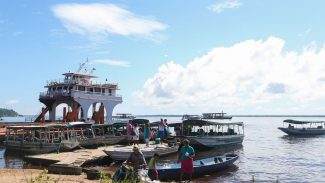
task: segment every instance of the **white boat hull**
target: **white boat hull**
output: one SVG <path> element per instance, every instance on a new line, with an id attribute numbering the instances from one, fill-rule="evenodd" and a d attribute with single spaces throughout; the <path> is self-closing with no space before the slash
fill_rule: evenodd
<path id="1" fill-rule="evenodd" d="M 242 144 L 244 137 L 244 135 L 226 135 L 224 136 L 204 136 L 200 137 L 196 136 L 189 136 L 185 137 L 189 140 L 190 140 L 190 144 L 194 146 L 200 146 L 212 148 L 213 147 L 217 147 L 231 145 L 238 145 Z"/>
<path id="2" fill-rule="evenodd" d="M 303 136 L 310 135 L 321 135 L 325 134 L 325 129 L 321 128 L 285 128 L 279 127 L 280 130 L 288 134 L 289 135 L 305 135 Z"/>
<path id="3" fill-rule="evenodd" d="M 156 153 L 157 153 L 161 156 L 163 156 L 175 153 L 177 152 L 178 148 L 177 146 L 167 147 L 169 146 L 152 146 L 150 147 L 140 147 L 140 149 L 146 159 L 150 158 Z M 117 146 L 110 149 L 107 149 L 103 151 L 114 160 L 119 161 L 123 161 L 127 159 L 130 155 L 132 151 L 133 146 Z"/>

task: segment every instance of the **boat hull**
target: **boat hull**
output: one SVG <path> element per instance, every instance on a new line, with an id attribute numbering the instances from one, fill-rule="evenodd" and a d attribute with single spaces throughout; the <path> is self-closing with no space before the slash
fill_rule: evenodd
<path id="1" fill-rule="evenodd" d="M 164 156 L 175 153 L 177 152 L 178 148 L 177 146 L 172 146 L 174 147 L 163 147 L 145 148 L 141 148 L 140 147 L 141 151 L 146 159 L 153 157 L 154 154 L 157 153 L 161 156 Z M 113 150 L 104 150 L 104 151 L 108 156 L 114 160 L 119 161 L 123 161 L 127 159 L 130 155 L 132 151 L 132 146 L 124 146 L 128 149 L 124 149 L 120 147 L 112 149 Z"/>
<path id="2" fill-rule="evenodd" d="M 190 136 L 182 137 L 183 139 L 187 139 L 190 141 L 190 145 L 192 146 L 201 147 L 205 147 L 209 148 L 220 147 L 231 145 L 238 145 L 242 144 L 244 137 L 244 135 L 227 135 L 223 136 L 200 136 L 202 137 L 194 136 Z"/>
<path id="3" fill-rule="evenodd" d="M 62 140 L 60 146 L 60 151 L 70 151 L 78 147 L 79 146 L 79 142 L 77 141 Z"/>
<path id="4" fill-rule="evenodd" d="M 209 174 L 215 173 L 218 171 L 223 170 L 227 168 L 232 165 L 238 159 L 237 155 L 232 154 L 226 156 L 224 161 L 222 162 L 215 162 L 214 159 L 219 157 L 217 157 L 209 158 L 201 160 L 197 160 L 193 162 L 194 168 L 193 177 L 198 177 L 203 176 Z M 159 180 L 162 181 L 169 181 L 178 180 L 180 179 L 181 171 L 181 165 L 179 164 L 171 164 L 171 165 L 167 167 L 163 165 L 161 166 L 157 166 Z"/>
<path id="5" fill-rule="evenodd" d="M 6 149 L 6 150 L 17 151 L 30 154 L 40 154 L 58 151 L 60 144 L 61 143 L 53 143 L 35 142 L 28 142 L 10 141 L 6 141 L 4 142 Z"/>
<path id="6" fill-rule="evenodd" d="M 113 145 L 118 144 L 127 140 L 127 136 L 97 136 L 94 138 L 87 138 L 79 139 L 79 142 L 80 146 L 85 147 L 95 146 L 108 145 Z"/>
<path id="7" fill-rule="evenodd" d="M 321 128 L 322 129 L 318 128 L 286 128 L 281 127 L 277 128 L 279 129 L 285 133 L 289 135 L 300 136 L 307 136 L 320 135 L 324 135 L 325 133 L 325 129 Z"/>

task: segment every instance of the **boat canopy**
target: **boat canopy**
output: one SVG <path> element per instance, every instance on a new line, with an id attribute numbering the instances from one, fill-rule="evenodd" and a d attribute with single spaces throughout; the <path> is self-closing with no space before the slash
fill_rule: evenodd
<path id="1" fill-rule="evenodd" d="M 288 119 L 287 119 L 282 122 L 293 124 L 302 124 L 317 123 L 324 123 L 325 121 L 303 121 Z"/>
<path id="2" fill-rule="evenodd" d="M 111 124 L 114 128 L 118 128 L 127 126 L 127 123 L 121 122 L 116 122 L 112 124 Z"/>
<path id="3" fill-rule="evenodd" d="M 110 127 L 113 125 L 111 124 L 93 124 L 92 126 L 93 130 L 95 128 L 101 128 Z"/>
<path id="4" fill-rule="evenodd" d="M 53 124 L 55 125 L 37 125 L 21 126 L 9 126 L 5 127 L 8 129 L 19 130 L 21 129 L 26 130 L 35 130 L 44 129 L 59 128 L 65 128 L 68 126 L 61 124 L 63 125 L 57 124 Z"/>
<path id="5" fill-rule="evenodd" d="M 81 122 L 69 122 L 68 124 L 67 122 L 67 127 L 70 128 L 79 128 L 86 127 L 90 127 L 94 124 L 91 123 Z"/>
<path id="6" fill-rule="evenodd" d="M 139 125 L 148 124 L 149 122 L 149 120 L 145 119 L 134 119 L 130 120 L 135 124 L 135 123 Z"/>
<path id="7" fill-rule="evenodd" d="M 182 125 L 182 122 L 170 122 L 169 124 L 168 122 L 168 127 L 174 127 Z M 162 121 L 154 121 L 156 122 L 151 122 L 150 125 L 152 127 L 158 127 L 161 122 Z"/>
<path id="8" fill-rule="evenodd" d="M 186 125 L 193 125 L 200 126 L 215 125 L 237 125 L 242 126 L 243 124 L 243 122 L 216 122 L 204 120 L 190 119 L 191 120 L 187 120 L 183 121 L 183 124 Z"/>

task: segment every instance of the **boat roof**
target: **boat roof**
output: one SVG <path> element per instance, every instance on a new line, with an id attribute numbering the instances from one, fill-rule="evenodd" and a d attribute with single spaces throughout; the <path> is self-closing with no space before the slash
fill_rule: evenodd
<path id="1" fill-rule="evenodd" d="M 282 122 L 293 124 L 302 124 L 317 123 L 324 123 L 325 121 L 303 121 L 288 119 L 287 119 Z"/>
<path id="2" fill-rule="evenodd" d="M 12 129 L 16 130 L 21 129 L 29 130 L 38 129 L 55 128 L 66 128 L 67 126 L 63 124 L 51 124 L 49 125 L 36 125 L 20 126 L 9 126 L 5 127 L 8 129 Z"/>
<path id="3" fill-rule="evenodd" d="M 91 75 L 86 73 L 82 73 L 68 72 L 69 73 L 64 73 L 61 75 L 68 76 L 78 76 L 86 78 L 97 78 L 97 76 Z"/>
<path id="4" fill-rule="evenodd" d="M 174 127 L 179 126 L 183 123 L 181 122 L 170 122 L 169 124 L 168 122 L 168 127 Z M 155 127 L 159 126 L 160 122 L 161 121 L 154 121 L 156 122 L 151 122 L 150 125 L 151 127 Z"/>
<path id="5" fill-rule="evenodd" d="M 242 126 L 243 124 L 243 122 L 224 122 L 210 121 L 204 120 L 194 119 L 190 119 L 188 120 L 184 120 L 183 123 L 185 125 L 202 125 L 200 126 L 207 125 L 237 125 Z"/>
<path id="6" fill-rule="evenodd" d="M 67 127 L 72 128 L 73 128 L 83 127 L 88 126 L 86 127 L 91 126 L 94 125 L 92 123 L 82 122 L 69 122 L 68 124 L 67 122 Z"/>
<path id="7" fill-rule="evenodd" d="M 148 124 L 149 122 L 149 120 L 145 119 L 133 119 L 131 120 L 134 124 L 135 123 L 139 125 L 144 124 Z"/>

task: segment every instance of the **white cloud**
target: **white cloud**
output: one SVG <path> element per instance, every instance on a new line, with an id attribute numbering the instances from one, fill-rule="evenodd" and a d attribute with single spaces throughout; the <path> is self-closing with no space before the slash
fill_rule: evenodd
<path id="1" fill-rule="evenodd" d="M 96 60 L 92 61 L 92 63 L 103 64 L 115 66 L 125 67 L 129 67 L 131 65 L 128 62 L 124 61 L 115 60 L 105 59 L 99 59 L 101 60 Z"/>
<path id="2" fill-rule="evenodd" d="M 209 6 L 208 9 L 217 13 L 221 13 L 222 12 L 226 9 L 240 8 L 238 7 L 242 6 L 242 4 L 239 0 L 227 0 L 223 1 L 219 1 Z"/>
<path id="3" fill-rule="evenodd" d="M 264 105 L 272 106 L 283 105 L 290 106 L 311 104 L 320 100 L 325 100 L 325 46 L 318 51 L 313 47 L 307 47 L 300 52 L 292 51 L 286 52 L 284 49 L 285 41 L 279 38 L 271 37 L 264 41 L 249 40 L 241 42 L 229 47 L 218 47 L 213 49 L 206 54 L 193 60 L 187 66 L 182 66 L 174 62 L 170 62 L 161 66 L 153 77 L 149 78 L 145 83 L 142 91 L 134 92 L 137 99 L 146 105 L 151 106 L 167 107 L 170 109 L 178 109 L 190 106 L 194 106 L 202 110 L 206 109 L 237 108 L 248 106 L 257 106 Z"/>
<path id="4" fill-rule="evenodd" d="M 19 103 L 19 101 L 14 99 L 6 101 L 6 104 L 9 105 L 14 105 L 18 103 Z"/>
<path id="5" fill-rule="evenodd" d="M 101 37 L 105 37 L 111 34 L 116 34 L 124 36 L 139 36 L 147 38 L 152 40 L 159 39 L 161 36 L 157 33 L 166 29 L 167 25 L 161 23 L 156 21 L 150 17 L 144 17 L 136 15 L 131 12 L 116 5 L 107 3 L 100 3 L 84 4 L 70 3 L 68 4 L 61 4 L 57 5 L 52 8 L 54 15 L 60 19 L 69 32 L 76 33 L 83 35 L 87 35 L 94 39 L 101 39 Z"/>

